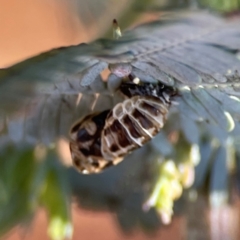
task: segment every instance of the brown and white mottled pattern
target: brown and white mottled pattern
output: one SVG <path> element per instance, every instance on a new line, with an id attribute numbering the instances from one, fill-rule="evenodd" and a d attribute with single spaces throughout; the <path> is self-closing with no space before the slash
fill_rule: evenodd
<path id="1" fill-rule="evenodd" d="M 70 149 L 74 165 L 80 172 L 85 173 L 95 173 L 101 171 L 108 162 L 106 162 L 102 155 L 101 150 L 101 136 L 105 123 L 108 114 L 111 110 L 107 110 L 99 113 L 95 113 L 88 115 L 84 118 L 78 122 L 73 125 L 70 132 L 71 139 L 70 144 Z"/>
<path id="2" fill-rule="evenodd" d="M 73 126 L 70 133 L 71 135 L 70 149 L 72 156 L 74 166 L 81 172 L 85 174 L 96 173 L 100 172 L 106 168 L 119 163 L 124 157 L 135 149 L 141 147 L 158 133 L 164 125 L 169 108 L 171 104 L 171 97 L 176 93 L 173 89 L 160 83 L 153 84 L 147 83 L 136 83 L 132 82 L 124 82 L 120 85 L 119 90 L 127 99 L 116 105 L 113 109 L 104 111 L 99 113 L 94 113 L 87 116 Z"/>
<path id="3" fill-rule="evenodd" d="M 134 96 L 133 98 L 127 99 L 121 103 L 117 104 L 109 114 L 106 121 L 103 131 L 101 149 L 103 155 L 105 159 L 113 159 L 117 157 L 123 157 L 135 149 L 141 147 L 148 141 L 154 137 L 160 130 L 163 126 L 165 122 L 166 118 L 166 114 L 168 113 L 169 104 L 165 103 L 161 100 L 153 97 L 146 97 Z"/>

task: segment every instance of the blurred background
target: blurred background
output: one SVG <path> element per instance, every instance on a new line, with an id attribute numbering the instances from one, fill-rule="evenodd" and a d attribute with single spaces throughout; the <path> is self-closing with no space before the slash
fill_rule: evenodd
<path id="1" fill-rule="evenodd" d="M 11 240 L 22 239 L 112 239 L 198 239 L 213 240 L 240 239 L 239 225 L 240 221 L 239 198 L 238 194 L 240 169 L 239 160 L 240 155 L 229 139 L 225 147 L 216 146 L 215 142 L 203 140 L 199 146 L 194 146 L 182 140 L 178 167 L 171 159 L 163 159 L 150 143 L 128 156 L 126 160 L 119 165 L 99 175 L 87 176 L 79 174 L 71 165 L 71 158 L 66 138 L 57 139 L 47 147 L 37 143 L 33 145 L 17 141 L 19 124 L 16 117 L 14 124 L 8 125 L 4 112 L 0 111 L 4 119 L 0 124 L 0 233 L 3 239 Z M 6 68 L 31 57 L 55 48 L 74 45 L 112 36 L 112 19 L 117 18 L 122 29 L 130 28 L 142 23 L 153 21 L 172 11 L 194 11 L 205 9 L 220 14 L 224 17 L 237 16 L 240 6 L 240 0 L 124 0 L 120 1 L 112 0 L 28 0 L 22 1 L 11 0 L 0 2 L 0 68 Z M 172 133 L 171 139 L 181 138 L 178 133 Z M 14 117 L 21 115 L 22 109 L 18 110 Z M 155 204 L 150 203 L 157 193 Z M 175 179 L 176 174 L 181 174 L 179 178 Z M 161 136 L 157 140 L 161 141 Z"/>

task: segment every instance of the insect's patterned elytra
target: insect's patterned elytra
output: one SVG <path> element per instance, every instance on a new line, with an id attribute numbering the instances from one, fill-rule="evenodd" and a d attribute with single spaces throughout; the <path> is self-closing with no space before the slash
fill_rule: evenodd
<path id="1" fill-rule="evenodd" d="M 85 117 L 80 121 L 75 124 L 72 128 L 70 132 L 71 138 L 70 145 L 70 149 L 73 161 L 74 166 L 76 166 L 79 171 L 84 173 L 91 172 L 91 168 L 103 168 L 102 162 L 105 165 L 105 161 L 102 156 L 101 149 L 101 134 L 103 130 L 105 124 L 106 118 L 110 110 L 107 110 L 100 113 L 91 114 Z"/>
<path id="2" fill-rule="evenodd" d="M 127 81 L 122 83 L 118 89 L 126 98 L 123 102 L 119 103 L 110 110 L 106 110 L 102 112 L 90 114 L 85 117 L 74 125 L 71 129 L 70 134 L 71 134 L 70 149 L 74 166 L 81 172 L 85 174 L 96 173 L 100 172 L 106 168 L 116 164 L 123 160 L 124 157 L 135 149 L 142 147 L 147 142 L 153 138 L 161 129 L 164 125 L 169 108 L 171 104 L 171 97 L 176 94 L 173 88 L 166 86 L 161 83 L 147 83 L 141 82 Z"/>

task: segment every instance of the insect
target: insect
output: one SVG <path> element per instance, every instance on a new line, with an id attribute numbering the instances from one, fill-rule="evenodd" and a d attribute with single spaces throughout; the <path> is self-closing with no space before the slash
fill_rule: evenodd
<path id="1" fill-rule="evenodd" d="M 85 174 L 98 173 L 109 167 L 117 164 L 122 161 L 124 157 L 135 149 L 142 147 L 145 143 L 152 139 L 161 129 L 164 125 L 171 102 L 172 96 L 176 95 L 176 91 L 172 88 L 161 83 L 154 83 L 138 82 L 129 80 L 122 82 L 118 89 L 125 97 L 124 101 L 115 105 L 112 109 L 103 111 L 98 113 L 93 113 L 88 115 L 74 125 L 70 131 L 71 138 L 70 145 L 70 149 L 73 161 L 73 165 L 81 172 Z"/>

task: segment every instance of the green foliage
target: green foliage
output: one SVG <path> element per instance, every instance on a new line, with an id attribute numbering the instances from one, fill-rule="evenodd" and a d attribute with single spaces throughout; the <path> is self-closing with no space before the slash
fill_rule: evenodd
<path id="1" fill-rule="evenodd" d="M 64 169 L 56 159 L 54 153 L 50 152 L 45 158 L 38 162 L 34 149 L 28 146 L 21 146 L 17 148 L 10 144 L 1 150 L 0 157 L 0 235 L 4 235 L 6 233 L 17 225 L 31 219 L 38 207 L 43 206 L 47 210 L 49 217 L 49 236 L 53 239 L 63 239 L 71 235 L 71 228 L 69 212 L 69 185 L 68 187 Z"/>
<path id="2" fill-rule="evenodd" d="M 167 224 L 171 222 L 171 217 L 173 214 L 173 210 L 174 200 L 178 199 L 182 194 L 184 188 L 188 188 L 193 184 L 194 178 L 194 168 L 199 162 L 199 157 L 200 157 L 197 145 L 192 145 L 187 142 L 181 134 L 178 140 L 175 145 L 174 150 L 175 154 L 173 154 L 173 159 L 167 158 L 163 159 L 159 165 L 159 171 L 157 179 L 155 185 L 151 194 L 144 206 L 145 208 L 154 207 L 159 213 L 163 222 L 163 223 Z"/>
<path id="3" fill-rule="evenodd" d="M 55 240 L 67 238 L 71 238 L 72 232 L 72 228 L 70 218 L 70 213 L 69 206 L 70 202 L 69 198 L 70 196 L 69 187 L 67 183 L 66 175 L 65 170 L 54 157 L 54 155 L 50 154 L 47 159 L 46 164 L 47 162 L 47 168 L 46 175 L 42 190 L 40 197 L 40 201 L 42 206 L 44 206 L 48 213 L 49 220 L 48 233 L 51 238 Z"/>
<path id="4" fill-rule="evenodd" d="M 240 1 L 238 0 L 200 0 L 200 3 L 205 6 L 213 9 L 217 11 L 225 13 L 232 12 L 238 10 L 239 10 L 240 6 Z"/>
<path id="5" fill-rule="evenodd" d="M 33 212 L 33 206 L 31 201 L 32 183 L 33 178 L 36 171 L 36 166 L 33 161 L 33 153 L 32 149 L 26 148 L 21 151 L 17 152 L 13 146 L 9 146 L 1 152 L 0 157 L 0 189 L 1 193 L 0 210 L 0 235 L 4 234 L 22 220 L 26 220 Z"/>

